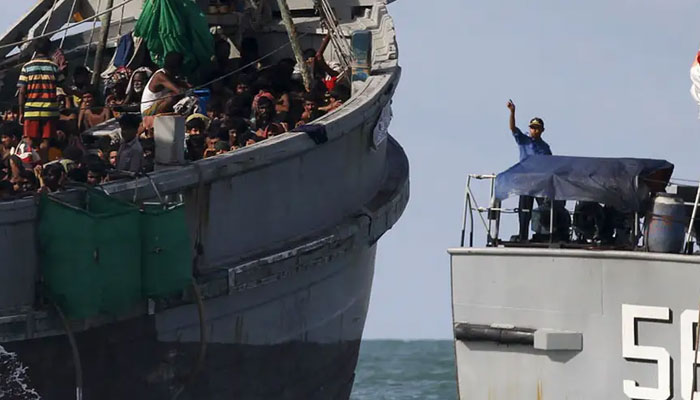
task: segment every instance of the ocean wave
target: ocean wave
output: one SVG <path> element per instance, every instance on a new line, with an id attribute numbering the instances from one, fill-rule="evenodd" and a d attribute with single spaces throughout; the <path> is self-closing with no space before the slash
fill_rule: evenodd
<path id="1" fill-rule="evenodd" d="M 8 352 L 0 345 L 0 399 L 15 400 L 38 400 L 41 398 L 37 392 L 31 388 L 29 378 L 27 374 L 27 368 L 21 362 L 15 353 Z"/>

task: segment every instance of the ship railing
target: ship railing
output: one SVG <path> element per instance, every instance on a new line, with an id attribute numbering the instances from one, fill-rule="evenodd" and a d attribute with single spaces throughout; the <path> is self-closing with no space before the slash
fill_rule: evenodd
<path id="1" fill-rule="evenodd" d="M 502 202 L 495 199 L 495 180 L 498 174 L 468 174 L 465 187 L 460 242 L 460 246 L 464 248 L 468 241 L 468 247 L 474 247 L 475 221 L 479 219 L 486 233 L 486 247 L 497 247 L 503 243 L 500 239 L 501 214 L 533 213 L 532 209 L 507 208 L 502 206 Z M 692 241 L 700 220 L 700 181 L 697 186 L 687 184 L 690 180 L 682 179 L 676 179 L 668 184 L 667 192 L 683 197 L 683 204 L 690 213 L 687 225 L 683 247 L 683 253 L 692 254 L 694 245 Z M 640 228 L 641 217 L 648 217 L 635 212 L 632 230 L 632 250 L 639 248 L 645 248 L 645 239 Z M 555 219 L 558 212 L 566 211 L 572 221 L 576 213 L 563 207 L 554 212 L 553 199 L 547 199 L 550 203 L 548 239 L 550 245 L 554 244 L 555 237 L 554 232 Z M 487 205 L 479 204 L 474 193 L 472 186 L 475 181 L 489 181 L 489 201 Z M 572 238 L 575 227 L 573 222 L 570 227 L 568 236 Z M 638 187 L 639 181 L 635 178 L 635 186 Z M 682 181 L 686 183 L 680 183 L 676 181 Z"/>

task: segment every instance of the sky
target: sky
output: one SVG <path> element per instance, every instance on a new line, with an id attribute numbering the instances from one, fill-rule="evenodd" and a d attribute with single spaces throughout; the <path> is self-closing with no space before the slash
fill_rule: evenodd
<path id="1" fill-rule="evenodd" d="M 546 129 L 543 136 L 557 155 L 663 158 L 675 163 L 675 178 L 700 179 L 700 163 L 695 162 L 700 146 L 699 109 L 690 96 L 689 67 L 700 45 L 700 2 L 693 0 L 591 0 L 574 2 L 557 0 L 443 0 L 437 1 L 399 0 L 388 6 L 396 26 L 403 77 L 394 99 L 394 119 L 390 130 L 407 152 L 411 168 L 411 200 L 401 220 L 380 240 L 371 302 L 364 338 L 429 339 L 452 338 L 448 248 L 459 244 L 465 180 L 468 173 L 498 173 L 518 161 L 518 151 L 508 129 L 508 98 L 516 103 L 518 125 L 524 129 L 532 116 L 544 118 Z M 9 26 L 31 3 L 5 0 L 0 27 Z M 475 187 L 476 196 L 484 202 L 488 199 L 488 186 Z M 483 232 L 479 231 L 476 244 L 483 245 Z"/>

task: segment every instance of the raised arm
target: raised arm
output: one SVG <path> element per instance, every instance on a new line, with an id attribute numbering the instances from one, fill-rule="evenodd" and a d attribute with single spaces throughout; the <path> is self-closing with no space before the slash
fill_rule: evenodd
<path id="1" fill-rule="evenodd" d="M 513 100 L 509 100 L 507 104 L 507 108 L 510 110 L 509 127 L 512 133 L 516 133 L 517 127 L 516 128 L 515 113 L 515 104 L 511 101 Z"/>
<path id="2" fill-rule="evenodd" d="M 326 49 L 329 44 L 331 39 L 330 34 L 329 34 L 324 37 L 323 41 L 316 54 L 315 59 L 316 66 L 324 72 L 330 76 L 335 77 L 339 75 L 339 73 L 330 67 L 325 60 L 324 55 Z"/>

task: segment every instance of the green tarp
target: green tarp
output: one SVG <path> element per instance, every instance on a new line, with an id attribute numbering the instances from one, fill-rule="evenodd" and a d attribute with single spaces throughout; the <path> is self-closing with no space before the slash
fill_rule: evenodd
<path id="1" fill-rule="evenodd" d="M 142 279 L 144 296 L 153 298 L 165 296 L 178 292 L 191 284 L 192 258 L 191 244 L 186 223 L 185 209 L 184 205 L 168 208 L 160 206 L 151 205 L 145 207 L 141 215 L 142 243 Z"/>
<path id="2" fill-rule="evenodd" d="M 87 189 L 81 207 L 65 203 L 53 197 L 42 196 L 39 209 L 39 240 L 41 270 L 48 293 L 52 298 L 70 318 L 85 318 L 101 314 L 118 316 L 132 309 L 146 298 L 156 298 L 170 295 L 182 290 L 191 284 L 192 251 L 186 221 L 184 205 L 169 207 L 149 205 L 140 210 L 137 206 L 116 199 L 94 189 Z"/>
<path id="3" fill-rule="evenodd" d="M 162 67 L 165 57 L 169 52 L 176 51 L 184 55 L 184 73 L 191 74 L 200 66 L 208 65 L 214 53 L 214 41 L 204 14 L 197 4 L 190 0 L 146 0 L 134 31 L 135 36 L 144 38 L 154 62 Z"/>
<path id="4" fill-rule="evenodd" d="M 39 212 L 40 260 L 44 281 L 54 301 L 72 318 L 83 318 L 101 314 L 118 315 L 127 311 L 141 300 L 141 239 L 139 235 L 139 208 L 114 199 L 100 192 L 86 191 L 85 208 L 79 208 L 57 201 L 46 196 L 42 197 Z"/>

